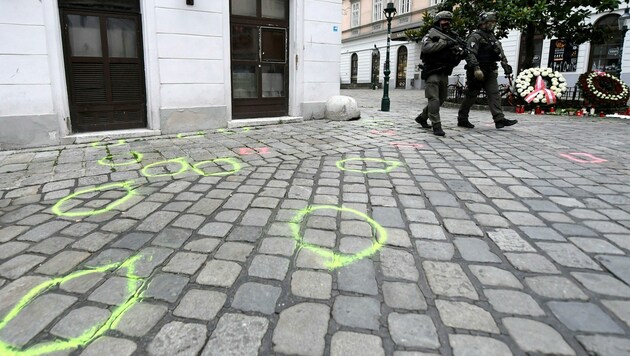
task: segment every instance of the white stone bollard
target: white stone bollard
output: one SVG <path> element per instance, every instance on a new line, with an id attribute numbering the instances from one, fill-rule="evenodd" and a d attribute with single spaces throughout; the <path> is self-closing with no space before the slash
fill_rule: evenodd
<path id="1" fill-rule="evenodd" d="M 326 107 L 325 118 L 330 120 L 337 121 L 346 121 L 354 119 L 359 119 L 361 114 L 356 101 L 354 98 L 347 96 L 333 96 L 328 99 L 326 103 Z"/>

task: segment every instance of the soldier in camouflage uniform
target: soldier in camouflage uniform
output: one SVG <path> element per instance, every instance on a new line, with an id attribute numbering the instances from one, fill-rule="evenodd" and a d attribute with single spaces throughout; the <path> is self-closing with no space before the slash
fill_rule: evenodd
<path id="1" fill-rule="evenodd" d="M 453 17 L 452 13 L 448 11 L 442 11 L 436 14 L 433 26 L 423 38 L 422 41 L 421 57 L 423 64 L 422 79 L 426 80 L 425 96 L 428 100 L 428 105 L 423 109 L 421 114 L 416 118 L 416 122 L 421 124 L 422 128 L 433 128 L 433 133 L 438 136 L 444 136 L 445 134 L 441 126 L 439 111 L 440 107 L 445 100 L 447 95 L 448 77 L 465 56 L 465 49 L 463 45 L 463 40 L 459 39 L 456 33 L 451 31 L 451 24 Z M 428 119 L 432 121 L 432 125 L 428 125 Z"/>
<path id="2" fill-rule="evenodd" d="M 479 17 L 479 28 L 471 33 L 467 40 L 468 52 L 466 59 L 467 79 L 467 89 L 464 100 L 460 106 L 458 114 L 458 126 L 474 128 L 474 125 L 469 122 L 469 111 L 482 88 L 486 91 L 489 108 L 491 112 L 497 129 L 516 124 L 519 121 L 506 119 L 501 107 L 501 101 L 497 79 L 498 73 L 497 62 L 500 62 L 506 75 L 512 74 L 512 68 L 508 63 L 501 45 L 494 35 L 494 29 L 497 19 L 495 12 L 482 12 Z"/>

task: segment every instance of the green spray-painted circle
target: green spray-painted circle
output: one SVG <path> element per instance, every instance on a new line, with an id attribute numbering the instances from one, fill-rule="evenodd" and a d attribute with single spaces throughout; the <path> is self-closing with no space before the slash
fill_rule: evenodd
<path id="1" fill-rule="evenodd" d="M 387 231 L 377 222 L 365 214 L 351 208 L 323 205 L 321 206 L 311 206 L 298 212 L 289 224 L 291 229 L 293 238 L 296 240 L 298 248 L 305 248 L 319 255 L 329 260 L 324 264 L 331 270 L 342 267 L 359 260 L 371 256 L 383 247 L 387 239 Z M 300 232 L 301 223 L 306 216 L 315 211 L 324 209 L 332 209 L 340 212 L 351 213 L 357 215 L 367 222 L 376 231 L 376 235 L 371 246 L 355 254 L 343 254 L 320 246 L 305 242 Z"/>
<path id="2" fill-rule="evenodd" d="M 91 146 L 95 148 L 104 147 L 111 146 L 109 147 L 114 147 L 122 145 L 126 143 L 126 140 L 122 139 L 119 139 L 115 144 L 99 142 L 93 142 L 92 141 Z"/>
<path id="3" fill-rule="evenodd" d="M 205 176 L 221 176 L 230 175 L 236 173 L 241 170 L 241 164 L 237 160 L 227 157 L 229 158 L 221 158 L 210 160 L 202 161 L 197 163 L 192 166 L 192 169 L 199 174 Z M 199 167 L 203 165 L 209 163 L 216 163 L 219 162 L 225 162 L 229 163 L 232 167 L 232 169 L 228 171 L 219 172 L 213 173 L 207 173 Z"/>
<path id="4" fill-rule="evenodd" d="M 91 216 L 100 214 L 109 211 L 125 202 L 135 194 L 132 188 L 134 182 L 132 181 L 113 183 L 95 187 L 79 191 L 65 197 L 58 201 L 51 209 L 53 213 L 59 216 L 75 217 L 84 216 Z M 121 198 L 112 202 L 102 209 L 95 209 L 87 211 L 81 211 L 75 212 L 67 211 L 65 212 L 61 210 L 62 205 L 67 201 L 72 199 L 80 195 L 98 191 L 106 190 L 111 188 L 122 188 L 126 190 L 127 194 Z"/>
<path id="5" fill-rule="evenodd" d="M 121 163 L 117 163 L 107 162 L 112 160 L 113 156 L 113 155 L 109 154 L 105 157 L 99 160 L 98 163 L 101 165 L 113 167 L 121 166 L 125 166 L 134 164 L 139 163 L 141 162 L 143 158 L 143 154 L 139 152 L 134 151 L 130 151 L 131 155 L 135 158 L 131 160 Z"/>
<path id="6" fill-rule="evenodd" d="M 181 174 L 185 172 L 189 169 L 190 165 L 183 156 L 178 158 L 152 163 L 144 167 L 141 171 L 143 175 L 150 178 L 153 177 L 172 177 Z M 175 173 L 155 174 L 149 174 L 148 171 L 151 168 L 162 165 L 168 164 L 169 163 L 176 163 L 180 165 L 180 169 Z"/>
<path id="7" fill-rule="evenodd" d="M 340 170 L 345 171 L 361 173 L 365 174 L 372 173 L 388 173 L 402 164 L 401 162 L 393 160 L 388 160 L 376 158 L 348 158 L 348 159 L 337 161 L 336 165 Z M 345 163 L 352 161 L 375 162 L 384 163 L 388 165 L 385 169 L 371 169 L 363 170 L 345 169 Z"/>
<path id="8" fill-rule="evenodd" d="M 31 346 L 26 349 L 21 349 L 0 340 L 0 355 L 7 356 L 35 356 L 84 347 L 111 329 L 116 327 L 125 313 L 141 300 L 146 281 L 135 274 L 135 264 L 143 256 L 137 255 L 122 263 L 115 263 L 88 270 L 77 271 L 65 276 L 46 281 L 32 288 L 5 316 L 0 322 L 0 330 L 4 329 L 10 321 L 14 319 L 28 305 L 39 296 L 54 287 L 71 280 L 94 273 L 101 273 L 118 269 L 125 269 L 126 273 L 122 275 L 128 279 L 127 289 L 129 297 L 126 301 L 113 309 L 109 318 L 103 323 L 86 330 L 79 336 L 65 340 L 57 340 L 44 342 Z M 140 286 L 136 284 L 141 281 Z"/>

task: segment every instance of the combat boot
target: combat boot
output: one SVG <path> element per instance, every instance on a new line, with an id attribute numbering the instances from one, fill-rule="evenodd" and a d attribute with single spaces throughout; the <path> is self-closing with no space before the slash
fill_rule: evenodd
<path id="1" fill-rule="evenodd" d="M 458 118 L 458 122 L 457 126 L 471 129 L 475 127 L 472 123 L 470 123 L 468 118 Z"/>
<path id="2" fill-rule="evenodd" d="M 436 123 L 432 125 L 434 135 L 439 136 L 445 136 L 445 132 L 442 130 L 441 123 Z"/>
<path id="3" fill-rule="evenodd" d="M 503 119 L 496 121 L 495 122 L 495 127 L 498 129 L 500 129 L 506 126 L 511 126 L 519 122 L 516 120 L 512 120 L 504 118 Z"/>
<path id="4" fill-rule="evenodd" d="M 422 127 L 423 128 L 428 129 L 432 127 L 428 122 L 428 119 L 423 117 L 422 118 L 422 113 L 415 118 L 415 122 L 419 123 Z"/>

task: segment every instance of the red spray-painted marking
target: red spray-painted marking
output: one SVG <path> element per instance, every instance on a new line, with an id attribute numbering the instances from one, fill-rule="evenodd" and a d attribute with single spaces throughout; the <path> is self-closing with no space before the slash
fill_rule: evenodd
<path id="1" fill-rule="evenodd" d="M 422 144 L 413 143 L 399 142 L 390 142 L 389 144 L 395 147 L 400 148 L 406 148 L 404 147 L 420 149 L 426 147 Z"/>
<path id="2" fill-rule="evenodd" d="M 607 162 L 607 160 L 593 155 L 588 153 L 575 152 L 566 154 L 562 153 L 559 155 L 562 156 L 568 159 L 578 163 L 598 163 Z M 580 156 L 588 158 L 588 160 L 584 160 L 575 156 Z"/>
<path id="3" fill-rule="evenodd" d="M 391 136 L 396 135 L 396 132 L 393 130 L 381 130 L 383 131 L 375 130 L 371 130 L 370 133 L 376 135 L 381 135 L 386 136 L 384 135 Z"/>
<path id="4" fill-rule="evenodd" d="M 268 147 L 254 148 L 245 148 L 245 147 L 239 149 L 239 154 L 242 155 L 262 154 L 268 154 L 270 151 Z"/>

